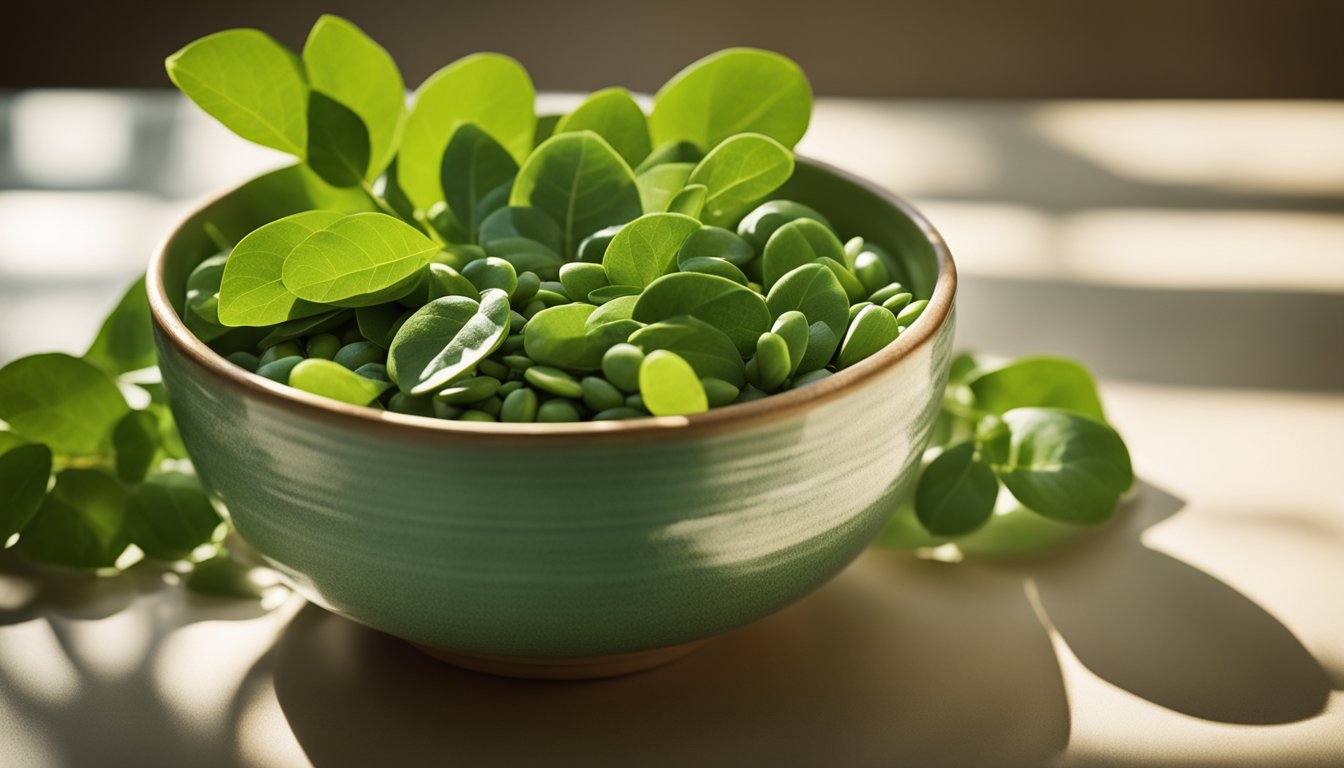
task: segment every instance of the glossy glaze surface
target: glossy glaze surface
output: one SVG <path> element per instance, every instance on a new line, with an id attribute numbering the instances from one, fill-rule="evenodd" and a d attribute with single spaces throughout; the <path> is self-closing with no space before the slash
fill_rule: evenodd
<path id="1" fill-rule="evenodd" d="M 171 306 L 189 268 L 212 251 L 201 229 L 207 220 L 231 236 L 307 205 L 352 206 L 287 170 L 265 177 L 207 206 L 171 236 L 151 269 L 151 294 L 164 378 L 179 426 L 203 479 L 223 499 L 240 534 L 310 598 L 337 613 L 420 644 L 460 653 L 534 657 L 575 657 L 634 652 L 695 641 L 765 616 L 818 587 L 854 558 L 876 535 L 909 483 L 938 408 L 951 351 L 955 278 L 941 238 L 904 203 L 818 164 L 802 161 L 785 194 L 826 212 L 843 234 L 861 233 L 905 258 L 915 287 L 927 292 L 938 282 L 930 309 L 902 340 L 862 363 L 812 387 L 693 417 L 575 425 L 460 425 L 331 405 L 232 368 L 186 335 Z"/>

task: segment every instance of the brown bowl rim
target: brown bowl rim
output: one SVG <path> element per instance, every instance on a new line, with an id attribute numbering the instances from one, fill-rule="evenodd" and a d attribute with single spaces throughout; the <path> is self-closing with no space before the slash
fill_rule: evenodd
<path id="1" fill-rule="evenodd" d="M 863 178 L 820 161 L 798 156 L 796 160 L 841 178 L 878 196 L 913 221 L 934 249 L 940 271 L 926 309 L 906 333 L 874 355 L 815 384 L 774 394 L 751 402 L 727 406 L 692 415 L 565 423 L 487 423 L 454 421 L 398 413 L 343 403 L 289 387 L 238 367 L 197 339 L 185 326 L 167 296 L 163 275 L 169 247 L 185 227 L 207 208 L 237 191 L 236 186 L 199 204 L 173 228 L 154 251 L 148 267 L 146 285 L 151 316 L 160 336 L 178 353 L 226 387 L 292 413 L 337 425 L 396 436 L 513 444 L 582 436 L 586 445 L 597 439 L 626 438 L 695 438 L 794 417 L 869 384 L 932 339 L 949 319 L 956 294 L 957 274 L 951 254 L 939 231 L 910 202 Z"/>

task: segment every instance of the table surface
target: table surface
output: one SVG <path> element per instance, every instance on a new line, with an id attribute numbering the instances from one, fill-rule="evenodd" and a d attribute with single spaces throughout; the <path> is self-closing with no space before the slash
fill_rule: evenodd
<path id="1" fill-rule="evenodd" d="M 867 175 L 913 198 L 944 231 L 963 273 L 958 344 L 1003 356 L 1043 350 L 1078 356 L 1101 373 L 1105 406 L 1132 451 L 1141 488 L 1112 525 L 1062 553 L 1028 562 L 937 562 L 871 549 L 832 582 L 783 612 L 718 638 L 688 658 L 645 674 L 588 683 L 529 683 L 463 672 L 434 661 L 395 639 L 332 616 L 279 588 L 263 603 L 203 599 L 173 585 L 174 575 L 143 565 L 109 580 L 36 570 L 0 552 L 0 766 L 492 764 L 1173 765 L 1339 765 L 1344 763 L 1344 503 L 1335 485 L 1344 449 L 1344 141 L 1344 105 L 1329 103 L 911 103 L 822 100 L 802 151 Z M 196 197 L 277 164 L 277 157 L 232 139 L 177 99 L 156 94 L 40 92 L 0 97 L 0 362 L 41 349 L 79 350 L 168 224 Z"/>

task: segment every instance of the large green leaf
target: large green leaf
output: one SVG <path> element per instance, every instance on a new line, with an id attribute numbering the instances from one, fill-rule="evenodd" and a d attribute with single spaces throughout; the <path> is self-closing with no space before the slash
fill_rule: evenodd
<path id="1" fill-rule="evenodd" d="M 524 327 L 524 348 L 527 356 L 540 364 L 577 371 L 592 371 L 601 368 L 603 354 L 613 345 L 624 341 L 641 325 L 632 320 L 608 316 L 606 322 L 590 323 L 602 310 L 590 304 L 573 303 L 559 305 L 545 309 L 533 316 Z"/>
<path id="2" fill-rule="evenodd" d="M 555 127 L 554 134 L 590 130 L 596 133 L 607 141 L 632 168 L 649 156 L 651 149 L 647 117 L 628 91 L 622 88 L 614 87 L 595 92 L 572 112 L 562 117 Z"/>
<path id="3" fill-rule="evenodd" d="M 46 495 L 52 467 L 52 454 L 47 446 L 40 444 L 27 444 L 14 447 L 0 454 L 0 548 L 4 547 L 10 537 L 24 528 L 39 508 Z"/>
<path id="4" fill-rule="evenodd" d="M 127 528 L 131 541 L 141 548 L 148 556 L 163 560 L 177 560 L 186 558 L 197 547 L 210 541 L 213 533 L 222 521 L 196 477 L 178 472 L 170 472 L 151 476 L 132 490 L 129 501 Z"/>
<path id="5" fill-rule="evenodd" d="M 78 568 L 111 568 L 129 543 L 126 527 L 127 494 L 119 482 L 106 472 L 96 469 L 67 469 L 56 474 L 56 483 L 20 536 L 16 549 L 29 559 L 39 562 Z"/>
<path id="6" fill-rule="evenodd" d="M 677 253 L 687 237 L 701 228 L 696 219 L 681 214 L 667 213 L 652 213 L 643 216 L 625 225 L 612 240 L 603 257 L 602 264 L 612 284 L 644 287 L 659 277 L 677 270 Z"/>
<path id="7" fill-rule="evenodd" d="M 648 325 L 632 334 L 628 340 L 647 354 L 659 348 L 674 352 L 692 366 L 699 377 L 722 379 L 741 389 L 746 382 L 744 362 L 736 346 L 726 334 L 705 322 L 688 316 L 674 318 Z"/>
<path id="8" fill-rule="evenodd" d="M 192 43 L 170 56 L 165 62 L 168 75 L 179 89 L 203 109 L 241 137 L 304 158 L 308 139 L 307 112 L 308 88 L 301 63 L 295 54 L 264 33 L 251 29 L 235 29 L 215 33 Z"/>
<path id="9" fill-rule="evenodd" d="M 118 387 L 105 371 L 84 360 L 58 353 L 29 356 L 13 361 L 0 370 L 0 420 L 7 422 L 15 433 L 32 441 L 47 443 L 56 454 L 75 455 L 91 455 L 106 450 L 113 427 L 129 409 Z"/>
<path id="10" fill-rule="evenodd" d="M 341 103 L 319 92 L 312 92 L 309 99 L 308 116 L 309 131 L 306 157 L 308 166 L 328 184 L 337 187 L 358 187 L 364 182 L 371 152 L 368 132 L 358 115 Z"/>
<path id="11" fill-rule="evenodd" d="M 945 450 L 924 469 L 914 496 L 916 514 L 920 522 L 930 533 L 940 536 L 958 536 L 979 528 L 991 517 L 999 489 L 999 483 L 990 467 L 975 456 L 975 443 L 965 442 Z"/>
<path id="12" fill-rule="evenodd" d="M 747 48 L 734 48 L 715 53 L 690 65 L 661 88 L 656 96 L 650 122 L 653 144 L 660 145 L 675 141 L 690 141 L 705 151 L 732 135 L 747 132 L 763 133 L 791 149 L 805 133 L 811 116 L 812 92 L 804 74 L 795 63 L 777 53 Z"/>
<path id="13" fill-rule="evenodd" d="M 160 451 L 161 433 L 159 421 L 155 413 L 149 410 L 134 410 L 126 414 L 113 428 L 112 442 L 117 475 L 122 482 L 130 484 L 140 482 L 151 468 Z"/>
<path id="14" fill-rule="evenodd" d="M 836 236 L 825 224 L 809 218 L 801 218 L 783 225 L 772 234 L 765 245 L 761 258 L 762 262 L 763 283 L 767 290 L 786 274 L 796 268 L 826 258 L 844 264 L 843 245 Z"/>
<path id="15" fill-rule="evenodd" d="M 144 277 L 140 276 L 127 290 L 115 308 L 105 319 L 96 337 L 83 357 L 113 375 L 154 366 L 157 361 Z"/>
<path id="16" fill-rule="evenodd" d="M 488 134 L 472 123 L 465 123 L 456 130 L 443 155 L 441 162 L 441 181 L 444 198 L 457 221 L 465 230 L 469 238 L 475 242 L 480 223 L 481 203 L 490 193 L 511 180 L 518 173 L 518 165 L 509 151 Z M 507 209 L 501 208 L 493 211 L 491 215 Z"/>
<path id="17" fill-rule="evenodd" d="M 532 149 L 536 123 L 534 87 L 525 69 L 513 59 L 497 54 L 484 53 L 468 56 L 441 69 L 424 82 L 417 92 L 413 108 L 406 121 L 398 164 L 400 185 L 410 200 L 422 211 L 443 199 L 440 180 L 440 161 L 454 132 L 464 123 L 474 123 L 508 150 L 520 165 Z"/>
<path id="18" fill-rule="evenodd" d="M 356 307 L 378 304 L 398 297 L 387 293 L 403 287 L 409 290 L 418 274 L 439 250 L 439 246 L 409 224 L 386 214 L 369 212 L 347 215 L 308 236 L 295 247 L 283 263 L 282 278 L 285 289 L 297 297 L 306 301 Z"/>
<path id="19" fill-rule="evenodd" d="M 826 323 L 837 339 L 842 338 L 847 328 L 850 304 L 842 287 L 831 270 L 820 264 L 808 263 L 791 270 L 774 283 L 767 296 L 766 302 L 774 318 L 778 318 L 786 312 L 795 310 L 804 314 L 810 324 L 818 322 Z"/>
<path id="20" fill-rule="evenodd" d="M 649 284 L 639 298 L 633 313 L 633 320 L 645 323 L 654 323 L 687 314 L 708 324 L 727 334 L 744 358 L 752 354 L 759 336 L 770 329 L 772 318 L 764 298 L 754 291 L 726 278 L 702 273 L 684 272 L 666 275 Z"/>
<path id="21" fill-rule="evenodd" d="M 571 257 L 576 253 L 578 244 L 588 235 L 607 226 L 628 222 L 642 213 L 639 191 L 631 168 L 601 137 L 589 130 L 553 136 L 536 149 L 522 166 L 510 196 L 510 205 L 539 207 L 559 224 L 564 235 L 564 256 Z"/>
<path id="22" fill-rule="evenodd" d="M 640 173 L 636 178 L 643 210 L 647 213 L 666 212 L 671 203 L 684 188 L 691 173 L 695 169 L 692 163 L 669 163 L 654 166 Z"/>
<path id="23" fill-rule="evenodd" d="M 264 225 L 243 238 L 233 250 L 225 264 L 220 287 L 218 316 L 221 323 L 228 326 L 271 326 L 288 320 L 312 316 L 328 311 L 329 307 L 300 300 L 285 287 L 282 276 L 284 263 L 297 246 L 314 233 L 340 220 L 345 214 L 327 211 L 308 211 L 295 214 Z"/>
<path id="24" fill-rule="evenodd" d="M 727 226 L 734 224 L 757 203 L 782 185 L 793 174 L 794 162 L 792 152 L 775 140 L 760 134 L 749 133 L 732 136 L 720 143 L 702 159 L 687 179 L 687 183 L 708 187 L 701 218 L 708 225 Z"/>
<path id="25" fill-rule="evenodd" d="M 415 395 L 432 393 L 469 370 L 495 350 L 509 333 L 510 311 L 508 293 L 491 287 L 483 291 L 479 302 L 460 296 L 442 297 L 428 303 L 408 319 L 397 333 L 389 351 L 388 370 L 390 376 L 404 392 Z"/>
<path id="26" fill-rule="evenodd" d="M 1105 420 L 1095 381 L 1088 369 L 1074 361 L 1060 358 L 1040 356 L 1018 359 L 1004 366 L 975 374 L 967 381 L 974 396 L 975 408 L 986 413 L 1001 414 L 1018 407 L 1050 407 L 1074 411 L 1101 421 Z"/>
<path id="27" fill-rule="evenodd" d="M 369 152 L 362 174 L 365 179 L 373 180 L 387 167 L 397 149 L 405 110 L 405 87 L 398 68 L 389 54 L 351 22 L 332 15 L 323 15 L 312 28 L 303 49 L 302 58 L 311 88 L 348 107 L 359 118 L 366 130 Z"/>
<path id="28" fill-rule="evenodd" d="M 986 442 L 983 450 L 994 471 L 1018 500 L 1037 513 L 1059 521 L 1082 524 L 1094 524 L 1105 520 L 1113 513 L 1119 499 L 1133 483 L 1133 472 L 1127 448 L 1117 433 L 1104 423 L 1073 412 L 1050 408 L 1018 408 L 1006 412 L 1002 418 L 1009 432 L 1009 439 Z"/>

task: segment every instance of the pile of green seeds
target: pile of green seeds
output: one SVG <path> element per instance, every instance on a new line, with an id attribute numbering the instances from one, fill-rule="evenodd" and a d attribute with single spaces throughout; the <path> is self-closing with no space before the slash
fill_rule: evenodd
<path id="1" fill-rule="evenodd" d="M 169 73 L 183 91 L 239 134 L 292 152 L 326 184 L 363 194 L 363 210 L 312 210 L 281 218 L 247 234 L 198 266 L 187 281 L 182 317 L 196 335 L 234 363 L 266 378 L 328 398 L 402 413 L 465 421 L 566 422 L 692 414 L 811 384 L 861 361 L 897 339 L 928 304 L 907 289 L 899 257 L 857 236 L 845 241 L 821 212 L 775 195 L 795 170 L 791 147 L 806 132 L 812 91 L 796 64 L 774 53 L 731 49 L 692 64 L 660 90 L 648 115 L 624 89 L 599 90 L 568 115 L 536 117 L 531 82 L 516 61 L 482 53 L 451 64 L 421 85 L 409 116 L 399 98 L 375 98 L 365 86 L 381 72 L 387 94 L 402 93 L 400 77 L 386 52 L 343 19 L 322 18 L 299 59 L 257 31 L 233 30 L 197 41 L 169 59 Z M 284 111 L 287 70 L 296 60 L 304 67 L 290 97 L 306 122 L 305 134 L 284 142 L 264 133 L 237 109 Z M 282 96 L 259 101 L 238 84 L 242 74 L 267 75 Z"/>

